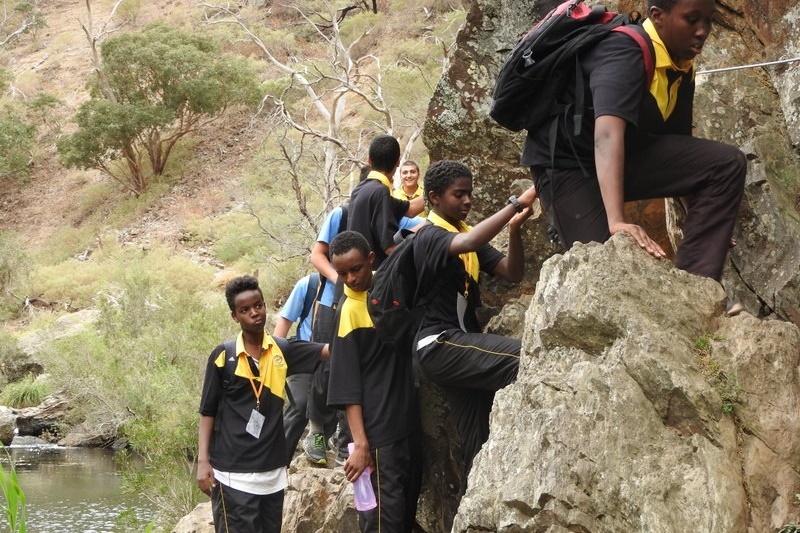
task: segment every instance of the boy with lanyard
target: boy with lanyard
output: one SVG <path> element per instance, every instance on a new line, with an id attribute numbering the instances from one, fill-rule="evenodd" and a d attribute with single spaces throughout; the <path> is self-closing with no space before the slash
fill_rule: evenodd
<path id="1" fill-rule="evenodd" d="M 472 204 L 472 174 L 466 166 L 456 161 L 439 161 L 430 166 L 425 175 L 424 188 L 430 208 L 427 225 L 418 230 L 413 242 L 415 262 L 420 284 L 426 287 L 437 287 L 438 294 L 428 306 L 416 340 L 416 348 L 421 368 L 428 378 L 439 385 L 445 392 L 453 419 L 459 431 L 464 464 L 463 489 L 474 457 L 488 437 L 490 412 L 495 392 L 516 380 L 521 348 L 520 340 L 482 333 L 475 311 L 481 304 L 478 282 L 480 270 L 518 283 L 524 275 L 524 257 L 520 226 L 531 216 L 531 206 L 537 195 L 533 186 L 518 197 L 510 196 L 508 205 L 472 228 L 465 223 Z M 506 256 L 488 244 L 507 224 L 509 228 L 509 242 Z"/>
<path id="2" fill-rule="evenodd" d="M 242 276 L 229 281 L 225 293 L 232 317 L 242 328 L 232 351 L 232 343 L 221 344 L 214 349 L 208 359 L 199 411 L 200 415 L 197 478 L 198 487 L 211 498 L 216 533 L 280 533 L 284 491 L 287 485 L 286 462 L 287 453 L 283 425 L 283 400 L 286 375 L 298 372 L 311 372 L 319 359 L 328 357 L 328 345 L 288 340 L 265 335 L 266 308 L 257 279 L 251 276 Z"/>
<path id="3" fill-rule="evenodd" d="M 337 332 L 331 348 L 331 374 L 327 404 L 345 410 L 355 448 L 345 463 L 344 469 L 347 480 L 354 482 L 368 466 L 372 468 L 371 479 L 378 505 L 374 510 L 358 512 L 361 532 L 410 533 L 414 524 L 421 479 L 420 440 L 417 434 L 418 415 L 411 354 L 400 352 L 380 343 L 367 308 L 367 290 L 371 287 L 374 256 L 365 238 L 357 232 L 347 231 L 338 235 L 332 242 L 330 248 L 332 263 L 344 285 L 344 296 L 337 311 Z"/>
<path id="4" fill-rule="evenodd" d="M 655 75 L 648 91 L 641 48 L 627 36 L 613 32 L 581 57 L 580 74 L 584 78 L 586 110 L 593 110 L 595 120 L 583 120 L 581 132 L 574 137 L 573 113 L 559 116 L 554 155 L 550 153 L 549 127 L 529 131 L 520 163 L 530 168 L 544 208 L 549 214 L 563 244 L 567 249 L 575 242 L 604 241 L 619 231 L 630 233 L 641 247 L 656 258 L 665 257 L 665 253 L 641 227 L 624 221 L 623 201 L 668 197 L 683 197 L 688 208 L 682 241 L 675 258 L 676 266 L 691 273 L 720 280 L 744 187 L 746 159 L 739 149 L 718 142 L 692 137 L 692 112 L 695 85 L 693 60 L 700 52 L 711 30 L 715 7 L 715 0 L 649 0 L 649 17 L 642 26 L 655 49 Z M 564 94 L 564 103 L 576 101 L 573 89 Z"/>

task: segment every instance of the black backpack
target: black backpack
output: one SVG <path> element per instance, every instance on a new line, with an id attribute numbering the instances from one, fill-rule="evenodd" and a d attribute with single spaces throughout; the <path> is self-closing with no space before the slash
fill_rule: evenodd
<path id="1" fill-rule="evenodd" d="M 420 326 L 426 310 L 426 305 L 431 302 L 437 293 L 432 284 L 421 284 L 418 279 L 414 257 L 414 233 L 401 230 L 404 237 L 373 275 L 372 286 L 368 294 L 367 307 L 378 337 L 382 343 L 392 345 L 404 351 L 409 351 Z"/>
<path id="2" fill-rule="evenodd" d="M 640 31 L 630 26 L 639 24 L 640 16 L 637 12 L 625 15 L 609 11 L 603 6 L 588 7 L 580 0 L 568 0 L 550 12 L 530 29 L 513 50 L 501 69 L 495 85 L 490 115 L 498 124 L 512 131 L 531 130 L 544 126 L 550 118 L 561 114 L 567 106 L 557 103 L 572 75 L 576 77 L 575 136 L 580 133 L 583 111 L 584 85 L 580 70 L 579 56 L 581 52 L 593 46 L 613 31 L 621 32 L 629 36 L 641 47 L 648 79 L 648 87 L 654 75 L 654 66 L 652 44 Z"/>

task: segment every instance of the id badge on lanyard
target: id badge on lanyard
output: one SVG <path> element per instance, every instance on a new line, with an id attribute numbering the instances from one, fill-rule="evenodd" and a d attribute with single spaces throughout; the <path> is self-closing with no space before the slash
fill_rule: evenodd
<path id="1" fill-rule="evenodd" d="M 250 417 L 245 428 L 246 432 L 257 439 L 260 437 L 266 418 L 263 414 L 260 413 L 260 397 L 263 390 L 263 381 L 259 379 L 259 385 L 256 389 L 255 382 L 256 378 L 253 374 L 249 362 L 247 362 L 247 368 L 250 375 L 247 376 L 256 399 L 256 407 L 251 412 Z"/>

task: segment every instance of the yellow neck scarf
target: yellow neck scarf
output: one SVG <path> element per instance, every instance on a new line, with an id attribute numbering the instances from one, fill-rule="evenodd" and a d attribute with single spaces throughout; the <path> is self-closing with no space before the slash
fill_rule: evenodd
<path id="1" fill-rule="evenodd" d="M 652 40 L 655 51 L 655 74 L 649 89 L 656 101 L 662 116 L 665 121 L 671 116 L 676 104 L 678 91 L 683 77 L 676 78 L 670 86 L 667 70 L 677 71 L 684 73 L 691 72 L 694 79 L 693 60 L 687 60 L 674 63 L 671 57 L 651 20 L 647 19 L 642 25 Z"/>
<path id="2" fill-rule="evenodd" d="M 458 227 L 455 227 L 433 211 L 428 214 L 428 220 L 433 224 L 442 228 L 450 232 L 459 233 L 465 233 L 471 230 L 472 227 L 463 222 L 459 222 Z M 478 256 L 476 252 L 467 252 L 459 255 L 464 265 L 466 271 L 476 283 L 478 280 L 480 268 Z"/>
<path id="3" fill-rule="evenodd" d="M 379 181 L 388 188 L 391 193 L 392 188 L 392 184 L 385 175 L 379 172 L 373 170 L 368 173 L 367 179 L 373 179 Z"/>

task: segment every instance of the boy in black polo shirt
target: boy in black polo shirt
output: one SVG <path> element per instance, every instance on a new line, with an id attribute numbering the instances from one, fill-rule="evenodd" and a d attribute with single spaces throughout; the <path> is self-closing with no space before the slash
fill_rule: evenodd
<path id="1" fill-rule="evenodd" d="M 399 199 L 392 196 L 392 177 L 400 162 L 400 148 L 398 140 L 388 135 L 379 135 L 369 144 L 368 161 L 372 170 L 365 179 L 351 192 L 347 229 L 361 233 L 366 239 L 375 256 L 374 269 L 378 268 L 395 246 L 394 238 L 399 226 L 399 222 L 403 216 L 414 217 L 424 210 L 424 199 L 419 197 L 409 201 Z"/>
<path id="2" fill-rule="evenodd" d="M 327 404 L 345 410 L 355 448 L 343 466 L 347 479 L 353 483 L 368 466 L 372 467 L 371 479 L 378 505 L 376 509 L 358 513 L 361 532 L 404 533 L 410 532 L 414 523 L 420 484 L 418 422 L 418 412 L 413 384 L 411 353 L 399 353 L 378 341 L 367 307 L 367 290 L 371 287 L 374 255 L 364 237 L 356 232 L 347 231 L 340 234 L 331 242 L 330 249 L 332 263 L 344 285 L 345 296 L 337 311 L 337 333 L 332 345 L 331 370 Z"/>
<path id="3" fill-rule="evenodd" d="M 429 224 L 419 229 L 413 241 L 415 262 L 419 283 L 425 287 L 435 288 L 437 295 L 427 307 L 416 342 L 416 348 L 422 370 L 433 381 L 442 387 L 447 397 L 452 417 L 459 431 L 464 462 L 464 482 L 468 474 L 474 457 L 488 437 L 490 412 L 495 392 L 516 380 L 521 348 L 520 340 L 482 333 L 474 310 L 481 305 L 478 278 L 481 271 L 515 282 L 521 281 L 524 273 L 524 258 L 520 227 L 529 217 L 536 192 L 533 186 L 518 197 L 512 196 L 506 206 L 472 228 L 464 222 L 470 211 L 472 202 L 472 174 L 466 166 L 456 161 L 438 161 L 430 166 L 425 175 L 424 190 L 431 208 L 428 217 Z M 488 244 L 508 223 L 509 229 L 509 243 L 506 256 Z"/>
<path id="4" fill-rule="evenodd" d="M 241 327 L 241 332 L 235 342 L 222 344 L 215 348 L 208 359 L 200 406 L 197 482 L 201 491 L 211 496 L 216 533 L 280 533 L 284 491 L 287 485 L 286 464 L 287 452 L 283 424 L 284 391 L 287 374 L 312 372 L 318 360 L 328 356 L 327 345 L 298 341 L 291 342 L 265 334 L 266 309 L 258 281 L 252 275 L 234 278 L 227 286 L 225 293 L 232 317 Z"/>
<path id="5" fill-rule="evenodd" d="M 576 242 L 603 242 L 620 231 L 631 234 L 642 248 L 658 259 L 667 255 L 642 227 L 626 221 L 623 205 L 625 201 L 682 196 L 686 203 L 687 212 L 682 239 L 673 263 L 680 269 L 720 281 L 744 190 L 747 166 L 744 154 L 736 148 L 716 141 L 692 137 L 696 58 L 710 34 L 716 10 L 715 0 L 649 0 L 648 18 L 642 26 L 655 50 L 655 76 L 648 87 L 640 47 L 623 33 L 613 32 L 581 56 L 580 68 L 566 85 L 561 104 L 576 102 L 575 87 L 583 87 L 586 117 L 576 126 L 573 111 L 566 112 L 553 122 L 557 130 L 553 140 L 548 127 L 528 131 L 520 164 L 530 167 L 543 207 L 550 216 L 564 247 L 568 249 Z M 580 85 L 574 78 L 579 74 L 584 80 Z"/>

